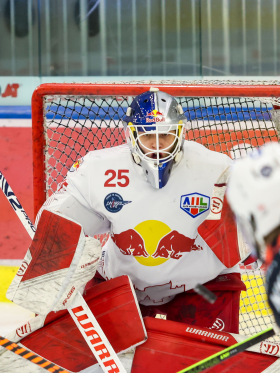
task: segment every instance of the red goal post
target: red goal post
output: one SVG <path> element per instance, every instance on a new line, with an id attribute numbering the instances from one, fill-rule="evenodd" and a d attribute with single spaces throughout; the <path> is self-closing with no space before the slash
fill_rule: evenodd
<path id="1" fill-rule="evenodd" d="M 62 182 L 72 164 L 90 150 L 119 145 L 125 142 L 121 119 L 133 97 L 154 87 L 173 95 L 179 100 L 188 119 L 187 140 L 199 142 L 210 149 L 226 153 L 233 158 L 241 156 L 268 141 L 279 141 L 280 117 L 277 110 L 280 106 L 280 81 L 217 81 L 132 81 L 124 83 L 109 82 L 103 83 L 64 83 L 42 84 L 33 92 L 32 103 L 33 167 L 34 199 L 34 210 L 35 216 L 47 197 L 56 191 L 58 184 Z M 240 334 L 255 334 L 274 323 L 272 313 L 267 303 L 263 274 L 259 271 L 255 272 L 250 268 L 244 268 L 242 278 L 247 286 L 248 291 L 242 295 L 240 307 Z"/>

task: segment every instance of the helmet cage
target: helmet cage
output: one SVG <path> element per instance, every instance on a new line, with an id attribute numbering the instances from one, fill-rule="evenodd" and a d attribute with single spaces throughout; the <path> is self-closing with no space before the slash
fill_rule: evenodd
<path id="1" fill-rule="evenodd" d="M 183 134 L 184 133 L 183 128 L 184 126 L 181 120 L 181 123 L 168 125 L 165 123 L 159 123 L 154 125 L 150 127 L 137 124 L 134 124 L 131 122 L 128 123 L 126 133 L 127 140 L 131 147 L 133 152 L 136 152 L 141 159 L 159 166 L 170 161 L 175 158 L 176 154 L 180 151 L 182 142 Z M 144 144 L 140 139 L 148 135 L 155 135 L 156 145 L 155 149 L 150 148 Z M 159 149 L 160 135 L 167 135 L 175 137 L 174 138 L 171 144 L 164 148 Z M 146 149 L 144 153 L 142 149 Z M 151 157 L 151 155 L 155 155 L 155 157 Z M 175 129 L 175 133 L 169 131 L 174 131 Z"/>
<path id="2" fill-rule="evenodd" d="M 128 108 L 126 114 L 122 119 L 128 144 L 130 148 L 135 163 L 142 167 L 144 178 L 155 188 L 159 189 L 165 186 L 170 176 L 172 167 L 174 163 L 179 163 L 183 153 L 183 144 L 186 132 L 185 125 L 187 120 L 182 107 L 172 96 L 155 88 L 151 87 L 149 91 L 143 93 L 134 98 L 131 104 Z M 173 141 L 163 142 L 161 136 L 166 134 L 173 136 Z M 152 143 L 143 139 L 150 134 L 154 136 Z"/>

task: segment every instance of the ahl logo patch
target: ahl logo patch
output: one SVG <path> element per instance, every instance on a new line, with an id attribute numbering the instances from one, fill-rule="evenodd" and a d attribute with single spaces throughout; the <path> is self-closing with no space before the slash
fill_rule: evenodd
<path id="1" fill-rule="evenodd" d="M 115 213 L 120 211 L 123 207 L 125 205 L 132 202 L 133 201 L 124 201 L 121 195 L 117 193 L 111 193 L 107 195 L 104 200 L 104 205 L 106 209 L 110 212 Z"/>
<path id="2" fill-rule="evenodd" d="M 183 210 L 187 213 L 192 217 L 194 218 L 209 210 L 210 202 L 210 197 L 197 193 L 191 193 L 193 194 L 189 194 L 181 196 L 180 207 Z"/>

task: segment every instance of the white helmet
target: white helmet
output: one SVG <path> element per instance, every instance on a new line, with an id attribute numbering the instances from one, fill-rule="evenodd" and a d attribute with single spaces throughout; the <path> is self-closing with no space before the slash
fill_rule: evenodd
<path id="1" fill-rule="evenodd" d="M 156 88 L 151 88 L 150 90 L 139 95 L 135 98 L 128 109 L 123 121 L 127 140 L 135 162 L 142 167 L 147 181 L 155 188 L 159 189 L 165 186 L 169 178 L 173 164 L 181 160 L 183 148 L 183 144 L 185 137 L 185 124 L 187 120 L 184 114 L 182 107 L 173 96 L 160 91 Z M 161 135 L 170 134 L 172 142 L 167 148 L 160 148 L 159 143 Z M 150 148 L 144 144 L 145 135 L 155 135 L 156 148 Z"/>
<path id="2" fill-rule="evenodd" d="M 257 256 L 264 261 L 266 248 L 265 238 L 280 225 L 280 145 L 277 143 L 269 143 L 260 148 L 255 150 L 248 156 L 242 159 L 237 160 L 233 166 L 227 190 L 227 197 L 231 207 L 236 216 L 237 220 L 245 239 Z"/>

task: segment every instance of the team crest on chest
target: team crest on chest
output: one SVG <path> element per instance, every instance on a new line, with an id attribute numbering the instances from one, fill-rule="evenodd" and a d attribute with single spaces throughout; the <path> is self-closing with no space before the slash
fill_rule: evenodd
<path id="1" fill-rule="evenodd" d="M 107 195 L 104 200 L 104 205 L 106 209 L 110 212 L 114 213 L 118 212 L 122 209 L 124 205 L 131 203 L 133 201 L 124 201 L 121 195 L 117 193 L 111 193 Z"/>
<path id="2" fill-rule="evenodd" d="M 180 204 L 180 208 L 192 217 L 194 218 L 200 215 L 209 210 L 210 204 L 210 197 L 199 193 L 191 193 L 193 194 L 189 194 L 181 196 Z"/>

